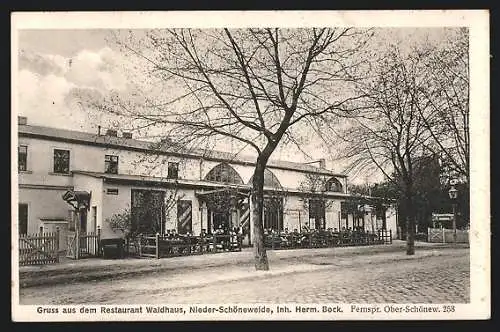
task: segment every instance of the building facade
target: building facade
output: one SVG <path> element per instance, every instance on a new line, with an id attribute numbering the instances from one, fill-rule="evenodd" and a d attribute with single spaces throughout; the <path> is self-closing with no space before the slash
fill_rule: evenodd
<path id="1" fill-rule="evenodd" d="M 29 125 L 26 118 L 20 118 L 18 128 L 18 153 L 19 219 L 17 225 L 19 233 L 35 233 L 41 230 L 52 231 L 59 227 L 62 236 L 74 228 L 74 209 L 61 198 L 68 191 L 89 193 L 89 205 L 79 212 L 79 227 L 84 232 L 94 232 L 100 227 L 102 238 L 121 237 L 120 233 L 110 227 L 108 222 L 114 215 L 127 211 L 131 213 L 133 226 L 139 231 L 164 233 L 168 231 L 198 235 L 203 230 L 209 233 L 220 227 L 228 228 L 237 227 L 242 229 L 247 244 L 251 244 L 252 227 L 250 220 L 252 207 L 250 203 L 251 185 L 254 164 L 251 158 L 236 157 L 229 153 L 213 151 L 183 151 L 164 145 L 133 139 L 131 134 L 109 130 L 105 133 L 87 133 L 47 127 Z M 270 161 L 265 173 L 264 228 L 277 230 L 312 229 L 338 229 L 355 227 L 360 220 L 342 211 L 342 203 L 350 198 L 347 189 L 347 176 L 326 169 L 323 164 L 318 167 L 307 164 L 279 161 Z M 396 224 L 394 208 L 390 206 L 382 216 L 371 212 L 362 217 L 364 227 L 368 230 L 384 228 L 393 230 L 396 235 Z M 323 180 L 320 191 L 311 184 L 316 179 Z"/>

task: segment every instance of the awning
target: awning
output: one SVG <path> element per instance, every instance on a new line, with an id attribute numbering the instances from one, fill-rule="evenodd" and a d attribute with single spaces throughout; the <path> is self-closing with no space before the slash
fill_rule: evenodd
<path id="1" fill-rule="evenodd" d="M 68 190 L 62 197 L 64 201 L 71 205 L 74 209 L 89 208 L 91 195 L 89 192 L 83 191 L 78 191 Z"/>

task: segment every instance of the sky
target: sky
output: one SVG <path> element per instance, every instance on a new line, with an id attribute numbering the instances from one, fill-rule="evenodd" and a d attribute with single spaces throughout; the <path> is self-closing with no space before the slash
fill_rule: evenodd
<path id="1" fill-rule="evenodd" d="M 124 71 L 125 58 L 118 48 L 110 39 L 111 30 L 102 29 L 88 30 L 18 30 L 18 66 L 17 70 L 18 114 L 27 117 L 29 124 L 51 126 L 84 131 L 97 132 L 97 126 L 115 119 L 111 116 L 85 109 L 79 101 L 80 96 L 92 96 L 98 98 L 113 90 L 121 92 L 127 91 L 129 75 Z M 440 30 L 418 29 L 388 29 L 378 41 L 381 47 L 388 42 L 396 40 L 412 40 L 420 42 L 433 38 L 440 38 Z M 342 172 L 345 167 L 342 163 L 331 161 L 318 142 L 312 138 L 305 148 L 314 159 L 327 158 L 327 167 L 337 172 Z M 276 151 L 273 157 L 293 161 L 311 161 L 306 156 L 291 147 L 286 150 Z M 368 174 L 353 181 L 368 181 Z M 373 177 L 370 181 L 375 181 Z M 381 180 L 380 176 L 376 179 Z"/>

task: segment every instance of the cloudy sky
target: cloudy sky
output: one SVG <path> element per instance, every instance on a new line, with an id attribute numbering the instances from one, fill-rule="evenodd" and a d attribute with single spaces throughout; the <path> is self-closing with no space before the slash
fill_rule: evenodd
<path id="1" fill-rule="evenodd" d="M 110 32 L 103 30 L 19 30 L 18 67 L 18 114 L 27 116 L 31 124 L 56 126 L 60 125 L 70 129 L 89 131 L 95 131 L 98 120 L 78 103 L 79 97 L 83 94 L 99 95 L 111 90 L 126 90 L 127 82 L 119 64 L 120 55 L 107 40 Z"/>
<path id="2" fill-rule="evenodd" d="M 99 113 L 85 107 L 79 102 L 83 96 L 98 99 L 111 91 L 126 92 L 128 87 L 127 74 L 124 70 L 125 59 L 111 39 L 111 30 L 100 29 L 92 30 L 41 30 L 18 30 L 18 74 L 17 78 L 18 106 L 19 115 L 27 116 L 29 124 L 52 126 L 85 131 L 96 132 L 99 124 L 108 123 L 114 119 L 109 116 Z M 383 35 L 379 42 L 381 45 L 389 41 L 402 40 L 426 41 L 430 38 L 440 38 L 440 31 L 424 29 L 393 29 Z M 306 157 L 294 150 L 276 151 L 274 157 L 291 160 L 306 161 Z M 326 158 L 318 142 L 312 140 L 307 149 L 313 158 Z M 343 170 L 343 165 L 329 161 L 328 167 L 339 172 Z"/>

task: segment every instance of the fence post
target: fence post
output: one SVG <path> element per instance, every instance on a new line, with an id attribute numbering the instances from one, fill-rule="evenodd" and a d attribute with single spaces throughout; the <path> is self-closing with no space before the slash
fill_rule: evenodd
<path id="1" fill-rule="evenodd" d="M 96 245 L 97 249 L 97 253 L 96 253 L 99 258 L 101 255 L 100 241 L 101 235 L 101 230 L 100 226 L 97 226 L 97 239 L 96 237 L 97 243 Z"/>
<path id="2" fill-rule="evenodd" d="M 56 262 L 59 262 L 59 242 L 60 230 L 58 225 L 56 228 L 55 251 L 56 259 Z"/>
<path id="3" fill-rule="evenodd" d="M 80 213 L 78 210 L 76 214 L 75 225 L 75 233 L 76 237 L 75 242 L 76 251 L 75 258 L 77 260 L 79 259 L 80 251 Z"/>
<path id="4" fill-rule="evenodd" d="M 137 237 L 138 243 L 139 257 L 142 257 L 142 234 L 139 234 Z"/>
<path id="5" fill-rule="evenodd" d="M 442 229 L 442 243 L 446 243 L 445 235 L 445 231 L 444 227 L 440 228 Z"/>
<path id="6" fill-rule="evenodd" d="M 205 244 L 204 236 L 204 232 L 202 231 L 200 235 L 200 253 L 203 253 L 204 252 Z"/>
<path id="7" fill-rule="evenodd" d="M 312 248 L 312 233 L 309 233 L 309 248 Z"/>
<path id="8" fill-rule="evenodd" d="M 390 228 L 389 233 L 390 239 L 389 237 L 390 241 L 390 244 L 392 244 L 392 228 L 391 230 Z"/>
<path id="9" fill-rule="evenodd" d="M 159 258 L 159 233 L 156 233 L 155 240 L 156 241 L 155 256 L 158 260 Z"/>

